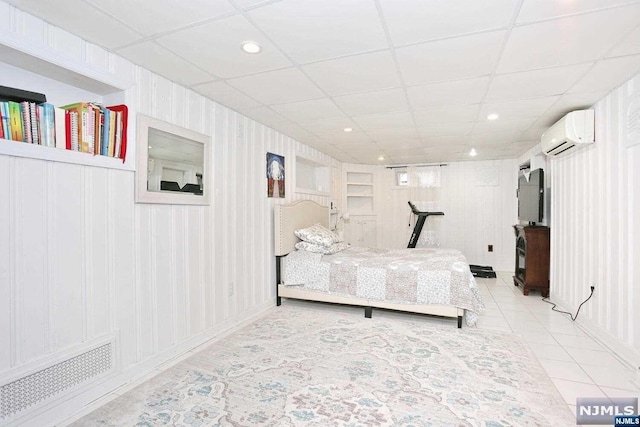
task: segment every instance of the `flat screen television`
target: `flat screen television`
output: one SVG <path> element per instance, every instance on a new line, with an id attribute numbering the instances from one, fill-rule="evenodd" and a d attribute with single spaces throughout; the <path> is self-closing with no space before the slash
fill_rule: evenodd
<path id="1" fill-rule="evenodd" d="M 519 177 L 518 186 L 518 217 L 520 221 L 526 221 L 533 225 L 543 221 L 544 205 L 544 171 L 541 169 L 537 169 L 530 172 L 528 180 L 524 175 Z"/>

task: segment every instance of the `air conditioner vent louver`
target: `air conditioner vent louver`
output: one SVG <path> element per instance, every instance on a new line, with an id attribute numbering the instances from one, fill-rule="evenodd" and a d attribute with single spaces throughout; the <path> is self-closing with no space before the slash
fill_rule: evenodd
<path id="1" fill-rule="evenodd" d="M 112 344 L 108 343 L 51 366 L 23 377 L 4 385 L 0 386 L 0 420 L 10 417 L 23 410 L 50 398 L 61 392 L 91 379 L 103 373 L 111 370 L 112 364 Z"/>

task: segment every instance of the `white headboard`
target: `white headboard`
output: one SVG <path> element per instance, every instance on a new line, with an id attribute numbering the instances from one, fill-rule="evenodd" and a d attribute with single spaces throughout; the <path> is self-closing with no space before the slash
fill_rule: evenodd
<path id="1" fill-rule="evenodd" d="M 300 240 L 294 235 L 294 230 L 307 227 L 318 223 L 329 228 L 329 211 L 328 207 L 319 205 L 318 203 L 308 200 L 301 200 L 288 204 L 274 206 L 275 256 L 283 256 L 295 250 L 295 244 Z"/>

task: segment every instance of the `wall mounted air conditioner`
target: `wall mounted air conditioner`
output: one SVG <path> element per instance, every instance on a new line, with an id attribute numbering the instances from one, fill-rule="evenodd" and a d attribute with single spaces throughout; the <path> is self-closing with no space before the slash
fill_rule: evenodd
<path id="1" fill-rule="evenodd" d="M 558 156 L 565 155 L 594 142 L 595 129 L 594 114 L 594 110 L 581 110 L 571 112 L 566 115 L 546 131 L 543 134 L 541 138 L 541 144 L 543 152 L 549 156 Z"/>

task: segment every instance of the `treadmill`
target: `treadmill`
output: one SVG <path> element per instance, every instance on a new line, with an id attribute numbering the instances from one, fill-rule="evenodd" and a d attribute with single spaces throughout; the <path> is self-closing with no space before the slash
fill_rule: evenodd
<path id="1" fill-rule="evenodd" d="M 435 212 L 419 211 L 413 203 L 409 201 L 408 203 L 414 215 L 418 216 L 418 219 L 416 223 L 407 248 L 415 248 L 425 222 L 429 216 L 443 216 L 444 212 Z M 496 274 L 491 266 L 470 265 L 470 271 L 474 277 L 491 278 L 496 278 Z"/>
<path id="2" fill-rule="evenodd" d="M 413 203 L 409 201 L 408 203 L 414 215 L 418 217 L 408 244 L 407 248 L 415 248 L 423 227 L 426 220 L 429 216 L 442 216 L 445 214 L 442 212 L 435 212 L 419 211 Z"/>

